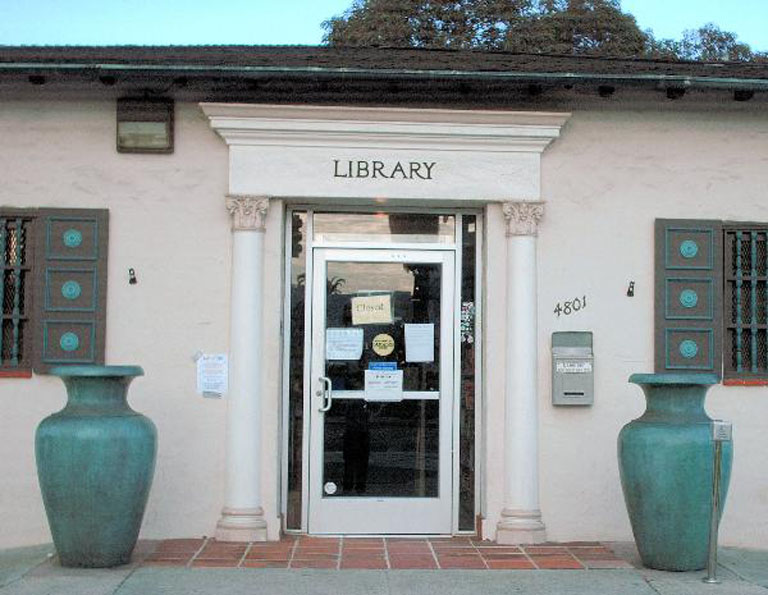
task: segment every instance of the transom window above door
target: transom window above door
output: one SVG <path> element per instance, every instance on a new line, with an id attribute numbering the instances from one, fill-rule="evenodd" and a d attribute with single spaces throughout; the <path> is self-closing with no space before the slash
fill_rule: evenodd
<path id="1" fill-rule="evenodd" d="M 435 243 L 451 245 L 455 243 L 455 215 L 438 214 L 394 213 L 377 212 L 365 213 L 317 212 L 313 214 L 313 231 L 314 241 L 320 243 L 355 243 L 360 242 L 386 244 L 422 244 Z"/>

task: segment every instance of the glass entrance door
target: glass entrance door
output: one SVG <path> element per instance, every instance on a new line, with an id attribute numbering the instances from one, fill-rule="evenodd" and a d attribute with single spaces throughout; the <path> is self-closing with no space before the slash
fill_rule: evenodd
<path id="1" fill-rule="evenodd" d="M 454 252 L 437 250 L 361 250 L 317 248 L 314 253 L 313 268 L 312 341 L 309 488 L 309 533 L 386 534 L 451 533 L 452 491 L 451 429 L 453 404 Z"/>

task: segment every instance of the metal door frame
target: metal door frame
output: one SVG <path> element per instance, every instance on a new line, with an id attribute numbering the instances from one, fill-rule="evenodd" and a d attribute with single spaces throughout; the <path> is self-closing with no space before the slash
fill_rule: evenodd
<path id="1" fill-rule="evenodd" d="M 484 213 L 481 209 L 397 207 L 382 209 L 381 205 L 355 205 L 343 206 L 294 203 L 286 206 L 284 226 L 284 323 L 282 329 L 283 349 L 279 452 L 280 474 L 278 485 L 280 508 L 285 524 L 288 496 L 288 446 L 290 417 L 289 412 L 289 375 L 291 268 L 291 225 L 293 212 L 306 212 L 305 233 L 305 304 L 312 303 L 313 249 L 319 247 L 437 250 L 451 251 L 455 252 L 454 269 L 455 284 L 454 297 L 454 403 L 452 424 L 454 453 L 459 453 L 460 371 L 460 331 L 462 252 L 462 215 L 473 215 L 476 221 L 475 280 L 476 284 L 475 299 L 476 314 L 475 321 L 476 350 L 475 355 L 475 436 L 475 473 L 474 488 L 475 514 L 482 514 L 485 508 L 484 495 L 484 406 L 483 351 L 485 282 L 484 277 L 485 237 Z M 383 211 L 395 213 L 411 212 L 420 214 L 455 215 L 456 232 L 453 244 L 433 244 L 371 243 L 365 246 L 343 242 L 321 243 L 313 241 L 313 212 L 371 213 Z M 302 466 L 301 525 L 300 529 L 281 527 L 287 533 L 308 534 L 309 474 L 308 464 L 309 458 L 310 373 L 312 333 L 306 330 L 312 328 L 312 307 L 305 307 L 304 320 L 304 411 L 302 419 Z M 452 535 L 475 534 L 474 530 L 459 530 L 459 456 L 454 455 L 452 470 L 453 481 L 452 496 Z"/>

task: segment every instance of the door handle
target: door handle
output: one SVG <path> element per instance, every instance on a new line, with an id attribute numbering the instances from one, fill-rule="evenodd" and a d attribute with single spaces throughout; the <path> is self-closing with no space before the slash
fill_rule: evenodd
<path id="1" fill-rule="evenodd" d="M 322 393 L 323 399 L 323 403 L 319 410 L 321 412 L 325 412 L 329 411 L 332 405 L 332 385 L 331 380 L 327 377 L 322 376 L 318 379 L 323 385 Z"/>

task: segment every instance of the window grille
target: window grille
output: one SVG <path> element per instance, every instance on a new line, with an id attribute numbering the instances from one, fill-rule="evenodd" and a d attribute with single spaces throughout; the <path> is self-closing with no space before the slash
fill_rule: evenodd
<path id="1" fill-rule="evenodd" d="M 724 301 L 725 343 L 724 373 L 726 378 L 768 377 L 768 227 L 725 228 L 725 297 Z"/>
<path id="2" fill-rule="evenodd" d="M 0 364 L 4 368 L 10 369 L 30 366 L 28 345 L 30 336 L 29 319 L 30 300 L 28 295 L 32 284 L 31 276 L 34 239 L 31 233 L 31 218 L 18 217 L 0 217 L 0 252 L 3 256 L 2 279 L 0 283 L 0 294 L 2 306 L 2 345 L 0 351 Z"/>

